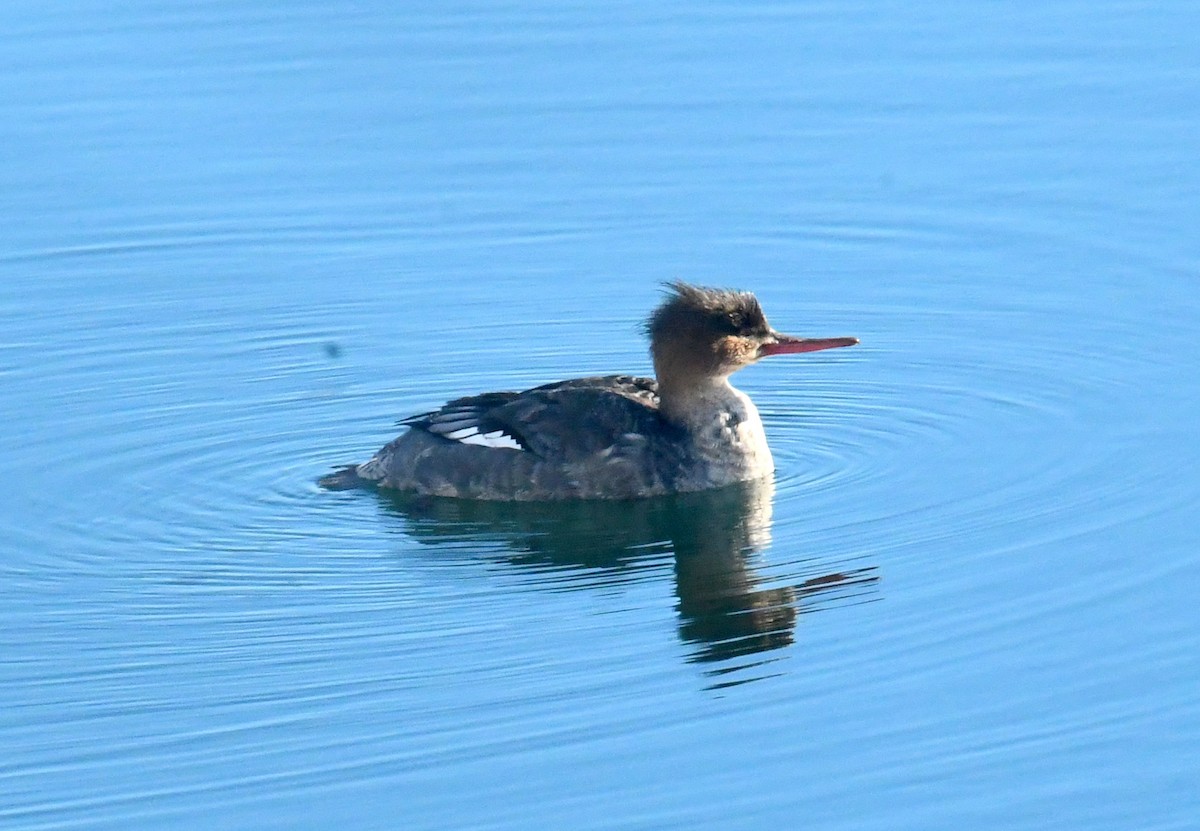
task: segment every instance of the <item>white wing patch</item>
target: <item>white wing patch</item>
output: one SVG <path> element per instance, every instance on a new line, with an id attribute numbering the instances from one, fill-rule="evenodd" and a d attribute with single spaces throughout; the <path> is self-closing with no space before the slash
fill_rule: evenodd
<path id="1" fill-rule="evenodd" d="M 511 398 L 511 394 L 493 394 L 451 403 L 436 411 L 408 419 L 401 422 L 417 429 L 422 429 L 450 441 L 490 448 L 522 450 L 526 449 L 521 440 L 488 418 L 488 412 L 495 406 L 502 404 Z"/>
<path id="2" fill-rule="evenodd" d="M 522 446 L 516 439 L 499 429 L 488 432 L 481 432 L 478 425 L 471 420 L 465 419 L 446 421 L 435 421 L 429 425 L 430 431 L 446 439 L 455 441 L 465 444 L 477 445 L 490 448 L 501 448 L 523 450 Z"/>
<path id="3" fill-rule="evenodd" d="M 481 433 L 474 425 L 440 433 L 445 438 L 465 444 L 470 444 L 493 448 L 523 449 L 521 445 L 512 437 L 500 430 L 485 433 Z"/>
<path id="4" fill-rule="evenodd" d="M 493 448 L 506 448 L 520 450 L 524 449 L 515 439 L 501 431 L 497 430 L 489 433 L 481 433 L 477 431 L 464 436 L 455 435 L 446 437 L 452 438 L 465 444 L 473 444 Z"/>

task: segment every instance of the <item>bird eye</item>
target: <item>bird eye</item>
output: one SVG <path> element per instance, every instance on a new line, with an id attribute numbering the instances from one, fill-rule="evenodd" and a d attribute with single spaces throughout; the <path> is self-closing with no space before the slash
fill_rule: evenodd
<path id="1" fill-rule="evenodd" d="M 745 326 L 745 320 L 743 314 L 736 312 L 728 313 L 727 319 L 730 326 L 734 331 L 739 331 Z"/>

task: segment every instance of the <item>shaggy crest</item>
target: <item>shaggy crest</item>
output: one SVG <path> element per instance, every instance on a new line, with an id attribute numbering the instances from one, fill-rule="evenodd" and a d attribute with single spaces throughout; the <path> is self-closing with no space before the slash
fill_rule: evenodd
<path id="1" fill-rule="evenodd" d="M 767 335 L 770 329 L 757 298 L 748 292 L 697 286 L 680 281 L 666 283 L 667 298 L 652 314 L 644 327 L 652 342 L 672 331 L 702 322 L 712 331 L 740 334 Z"/>

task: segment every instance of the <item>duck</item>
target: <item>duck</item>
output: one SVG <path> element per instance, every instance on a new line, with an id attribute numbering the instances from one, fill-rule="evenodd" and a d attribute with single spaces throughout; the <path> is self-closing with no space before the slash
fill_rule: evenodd
<path id="1" fill-rule="evenodd" d="M 620 500 L 708 490 L 772 476 L 775 467 L 760 414 L 749 396 L 731 385 L 730 375 L 765 358 L 852 346 L 860 342 L 854 337 L 801 338 L 773 330 L 754 294 L 746 291 L 700 286 L 678 281 L 666 284 L 665 297 L 645 322 L 655 378 L 609 375 L 564 380 L 521 391 L 492 392 L 453 399 L 438 409 L 402 420 L 407 430 L 362 464 L 344 466 L 318 481 L 326 489 L 373 487 L 426 496 L 498 501 Z"/>

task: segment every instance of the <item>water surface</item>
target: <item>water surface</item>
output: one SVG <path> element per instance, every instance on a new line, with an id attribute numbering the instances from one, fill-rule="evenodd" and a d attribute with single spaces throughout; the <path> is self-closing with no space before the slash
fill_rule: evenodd
<path id="1" fill-rule="evenodd" d="M 1197 295 L 1200 102 L 1200 15 L 1189 3 L 1057 2 L 1021 10 L 1006 4 L 479 4 L 205 5 L 68 3 L 6 7 L 0 69 L 0 453 L 5 469 L 0 520 L 0 824 L 16 828 L 764 828 L 1192 828 L 1200 809 L 1194 785 L 1200 714 L 1194 598 L 1200 588 Z M 779 469 L 774 483 L 638 504 L 504 507 L 318 490 L 314 480 L 334 465 L 364 459 L 397 432 L 396 420 L 460 395 L 601 372 L 649 372 L 639 322 L 671 278 L 755 289 L 776 327 L 799 334 L 860 336 L 859 347 L 766 362 L 737 376 L 762 410 Z"/>

